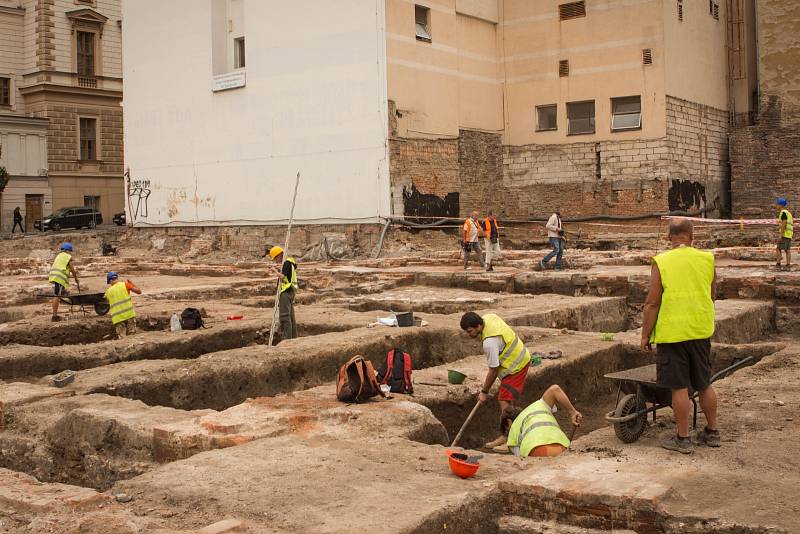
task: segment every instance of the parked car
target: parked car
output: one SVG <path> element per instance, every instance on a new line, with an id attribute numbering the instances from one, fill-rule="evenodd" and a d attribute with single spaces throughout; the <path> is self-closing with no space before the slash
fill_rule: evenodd
<path id="1" fill-rule="evenodd" d="M 126 214 L 125 212 L 122 212 L 114 214 L 112 219 L 115 224 L 119 226 L 125 225 L 126 223 Z"/>
<path id="2" fill-rule="evenodd" d="M 102 214 L 98 211 L 89 207 L 71 207 L 60 209 L 45 217 L 40 221 L 38 220 L 34 222 L 34 227 L 42 231 L 52 230 L 56 231 L 65 228 L 92 228 L 103 223 Z"/>

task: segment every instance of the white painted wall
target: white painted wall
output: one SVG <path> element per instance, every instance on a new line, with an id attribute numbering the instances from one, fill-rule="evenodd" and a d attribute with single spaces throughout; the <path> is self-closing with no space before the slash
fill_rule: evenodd
<path id="1" fill-rule="evenodd" d="M 123 34 L 125 157 L 132 183 L 150 191 L 145 210 L 137 189 L 131 189 L 127 220 L 145 225 L 282 224 L 288 219 L 295 175 L 301 173 L 295 220 L 300 223 L 369 222 L 390 214 L 390 191 L 388 174 L 386 76 L 383 0 L 243 0 L 246 32 L 246 87 L 212 93 L 212 49 L 211 0 L 123 0 Z"/>

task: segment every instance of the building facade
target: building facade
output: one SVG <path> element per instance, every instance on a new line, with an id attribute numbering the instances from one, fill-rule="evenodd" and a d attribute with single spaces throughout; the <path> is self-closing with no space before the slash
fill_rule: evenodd
<path id="1" fill-rule="evenodd" d="M 12 177 L 2 197 L 2 229 L 11 229 L 13 209 L 18 205 L 25 216 L 27 230 L 32 230 L 32 222 L 62 207 L 93 206 L 100 210 L 105 221 L 110 221 L 113 214 L 124 209 L 123 183 L 121 30 L 121 0 L 1 0 L 0 5 L 0 23 L 5 38 L 0 43 L 0 141 L 4 149 L 0 161 Z"/>
<path id="2" fill-rule="evenodd" d="M 541 217 L 560 204 L 571 215 L 626 215 L 673 211 L 721 213 L 730 207 L 728 140 L 731 124 L 751 111 L 755 54 L 752 0 L 349 0 L 342 2 L 303 0 L 289 4 L 255 0 L 177 0 L 167 4 L 146 0 L 125 6 L 126 164 L 131 168 L 127 190 L 129 219 L 143 225 L 281 224 L 287 221 L 295 173 L 302 173 L 297 218 L 301 222 L 372 222 L 387 217 L 453 217 L 490 208 L 509 218 Z"/>

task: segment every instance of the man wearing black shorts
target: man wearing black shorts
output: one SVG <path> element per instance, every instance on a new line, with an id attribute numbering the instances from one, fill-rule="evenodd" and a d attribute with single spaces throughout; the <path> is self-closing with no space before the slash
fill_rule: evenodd
<path id="1" fill-rule="evenodd" d="M 672 406 L 676 420 L 677 434 L 661 442 L 661 447 L 686 454 L 693 452 L 694 445 L 689 437 L 690 389 L 699 393 L 699 400 L 707 422 L 706 427 L 695 435 L 697 443 L 713 447 L 720 447 L 720 439 L 717 427 L 717 396 L 711 384 L 710 341 L 715 329 L 714 298 L 716 279 L 713 254 L 692 248 L 693 230 L 692 223 L 684 218 L 670 221 L 668 238 L 673 249 L 654 257 L 649 290 L 645 306 L 641 342 L 641 349 L 649 351 L 653 342 L 657 345 L 657 380 L 659 384 L 670 388 L 672 393 Z"/>

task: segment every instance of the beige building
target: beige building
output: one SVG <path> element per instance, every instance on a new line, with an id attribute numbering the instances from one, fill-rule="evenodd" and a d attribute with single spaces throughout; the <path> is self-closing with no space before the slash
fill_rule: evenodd
<path id="1" fill-rule="evenodd" d="M 121 0 L 0 0 L 0 142 L 3 147 L 1 162 L 12 177 L 3 195 L 2 208 L 2 229 L 9 229 L 12 223 L 11 210 L 19 205 L 31 231 L 33 221 L 59 208 L 71 206 L 97 206 L 106 222 L 124 206 L 123 183 L 122 117 Z"/>

